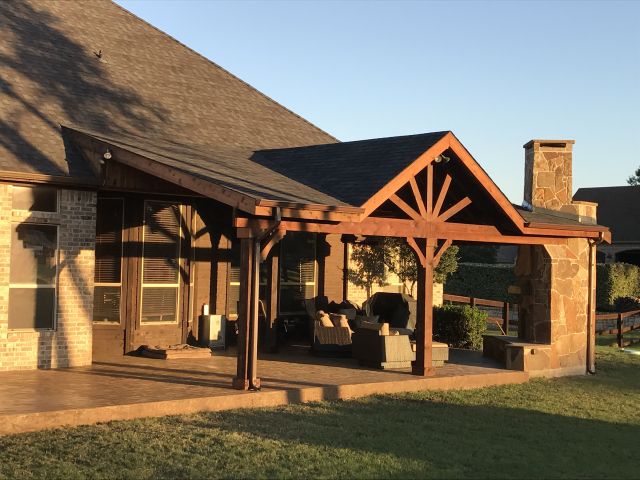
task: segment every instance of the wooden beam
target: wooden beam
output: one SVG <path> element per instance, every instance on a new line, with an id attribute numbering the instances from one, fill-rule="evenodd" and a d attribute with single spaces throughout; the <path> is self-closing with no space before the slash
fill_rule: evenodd
<path id="1" fill-rule="evenodd" d="M 410 180 L 411 189 L 412 189 L 414 197 L 418 206 L 421 216 L 425 219 L 427 219 L 427 211 L 418 186 L 414 176 Z"/>
<path id="2" fill-rule="evenodd" d="M 405 213 L 411 218 L 417 221 L 421 221 L 422 219 L 421 215 L 417 212 L 403 200 L 395 194 L 392 194 L 389 199 Z"/>
<path id="3" fill-rule="evenodd" d="M 452 243 L 452 239 L 448 239 L 444 241 L 444 242 L 437 250 L 434 255 L 434 267 L 438 265 L 441 258 L 445 251 L 450 247 Z"/>
<path id="4" fill-rule="evenodd" d="M 425 253 L 425 267 L 418 267 L 418 296 L 416 334 L 416 359 L 412 367 L 412 374 L 420 376 L 432 376 L 436 374 L 435 369 L 432 364 L 433 324 L 433 285 L 434 255 L 437 242 L 436 238 L 428 238 L 426 240 Z"/>
<path id="5" fill-rule="evenodd" d="M 198 193 L 251 214 L 256 214 L 257 199 L 192 175 L 177 168 L 146 157 L 140 153 L 136 153 L 118 145 L 113 144 L 106 140 L 70 129 L 72 141 L 79 146 L 93 151 L 104 150 L 108 147 L 114 160 L 182 187 Z"/>
<path id="6" fill-rule="evenodd" d="M 98 177 L 74 177 L 59 175 L 48 175 L 42 174 L 4 171 L 0 171 L 0 182 L 13 183 L 36 184 L 41 184 L 56 185 L 75 188 L 85 190 L 85 189 L 96 190 L 100 183 Z"/>
<path id="7" fill-rule="evenodd" d="M 409 246 L 413 249 L 416 254 L 418 258 L 419 264 L 424 268 L 426 264 L 426 259 L 424 254 L 422 250 L 418 245 L 414 237 L 407 237 L 406 240 Z"/>
<path id="8" fill-rule="evenodd" d="M 286 230 L 282 229 L 278 229 L 270 237 L 262 248 L 260 254 L 262 261 L 266 260 L 271 250 L 286 234 Z"/>
<path id="9" fill-rule="evenodd" d="M 469 197 L 465 197 L 440 215 L 438 216 L 438 220 L 445 221 L 456 214 L 467 206 L 472 203 L 471 199 Z"/>
<path id="10" fill-rule="evenodd" d="M 298 231 L 314 233 L 326 233 L 374 236 L 427 238 L 431 237 L 456 241 L 507 244 L 556 245 L 566 245 L 566 237 L 515 235 L 503 235 L 498 229 L 493 226 L 430 221 L 431 222 L 369 217 L 358 223 L 346 222 L 333 224 L 327 223 L 310 223 L 295 221 L 283 221 L 280 226 L 289 231 Z M 271 222 L 265 219 L 236 218 L 235 223 L 239 236 L 257 235 L 268 229 Z M 591 238 L 597 238 L 596 234 Z"/>
<path id="11" fill-rule="evenodd" d="M 434 188 L 433 173 L 433 165 L 430 163 L 427 167 L 427 174 L 426 197 L 426 209 L 428 213 L 426 218 L 432 218 L 433 206 L 433 192 Z"/>
<path id="12" fill-rule="evenodd" d="M 241 239 L 240 246 L 240 283 L 238 321 L 237 360 L 237 372 L 232 382 L 234 388 L 242 390 L 248 390 L 250 385 L 250 334 L 252 295 L 252 286 L 253 240 L 249 238 Z"/>
<path id="13" fill-rule="evenodd" d="M 443 204 L 449 189 L 451 182 L 451 176 L 447 174 L 444 181 L 442 188 L 439 193 L 438 198 L 433 211 L 433 216 L 437 218 L 439 215 Z"/>
<path id="14" fill-rule="evenodd" d="M 451 132 L 450 143 L 450 147 L 456 155 L 488 192 L 491 196 L 498 204 L 507 216 L 520 231 L 523 231 L 524 225 L 524 220 L 504 194 L 491 179 L 487 174 L 455 136 Z"/>

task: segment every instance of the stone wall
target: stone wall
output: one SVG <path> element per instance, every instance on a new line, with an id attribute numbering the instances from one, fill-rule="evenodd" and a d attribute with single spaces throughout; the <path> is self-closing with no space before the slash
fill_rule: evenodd
<path id="1" fill-rule="evenodd" d="M 540 349 L 538 355 L 548 355 L 544 362 L 538 362 L 538 369 L 564 369 L 570 371 L 585 371 L 588 339 L 587 334 L 589 315 L 589 288 L 590 249 L 587 239 L 568 239 L 567 245 L 527 246 L 520 246 L 516 270 L 521 294 L 519 332 L 519 337 L 522 341 L 551 345 L 549 350 Z"/>
<path id="2" fill-rule="evenodd" d="M 1 184 L 0 189 L 0 370 L 12 370 L 90 365 L 91 361 L 95 232 L 96 193 L 88 191 L 59 190 L 59 211 L 54 213 L 12 210 L 11 185 Z M 10 265 L 12 224 L 25 222 L 58 225 L 58 255 L 57 306 L 54 330 L 9 330 L 8 325 L 8 308 L 10 269 L 20 267 Z"/>

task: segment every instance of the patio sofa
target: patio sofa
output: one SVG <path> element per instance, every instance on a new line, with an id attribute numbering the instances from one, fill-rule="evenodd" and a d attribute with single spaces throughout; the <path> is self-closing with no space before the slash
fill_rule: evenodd
<path id="1" fill-rule="evenodd" d="M 361 365 L 382 369 L 397 369 L 410 368 L 412 363 L 416 358 L 416 346 L 409 336 L 389 327 L 388 323 L 361 322 L 359 326 L 351 336 L 353 356 L 358 360 Z M 432 354 L 432 366 L 442 366 L 449 356 L 448 344 L 433 341 Z"/>

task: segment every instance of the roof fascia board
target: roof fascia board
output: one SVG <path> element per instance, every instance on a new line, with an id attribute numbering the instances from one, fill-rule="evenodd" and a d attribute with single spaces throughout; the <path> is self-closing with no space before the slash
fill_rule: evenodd
<path id="1" fill-rule="evenodd" d="M 257 199 L 213 183 L 200 179 L 180 170 L 153 160 L 136 153 L 131 152 L 119 146 L 112 144 L 106 140 L 96 138 L 91 135 L 67 127 L 71 132 L 71 139 L 79 146 L 95 153 L 101 146 L 103 150 L 109 148 L 113 153 L 114 160 L 164 180 L 195 192 L 251 214 L 257 214 Z"/>

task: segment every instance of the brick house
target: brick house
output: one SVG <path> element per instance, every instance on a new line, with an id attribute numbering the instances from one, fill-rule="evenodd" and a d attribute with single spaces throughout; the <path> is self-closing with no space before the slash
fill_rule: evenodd
<path id="1" fill-rule="evenodd" d="M 264 301 L 266 322 L 271 328 L 279 316 L 303 313 L 305 298 L 321 295 L 341 302 L 350 292 L 344 276 L 349 239 L 355 236 L 393 236 L 406 238 L 419 259 L 416 375 L 431 375 L 432 272 L 441 254 L 453 242 L 489 242 L 519 245 L 518 272 L 521 279 L 523 316 L 518 339 L 504 340 L 520 360 L 519 368 L 557 374 L 582 373 L 593 366 L 594 276 L 595 241 L 608 239 L 608 230 L 595 223 L 595 204 L 574 202 L 571 196 L 572 141 L 535 140 L 525 146 L 525 207 L 512 205 L 451 131 L 342 143 L 214 64 L 110 1 L 60 3 L 18 1 L 1 4 L 0 78 L 3 84 L 0 107 L 0 247 L 4 253 L 0 273 L 0 370 L 90 365 L 93 354 L 120 355 L 146 345 L 181 343 L 199 336 L 198 318 L 206 304 L 216 314 L 238 318 L 238 374 L 233 385 L 244 389 L 257 382 L 258 297 Z"/>

